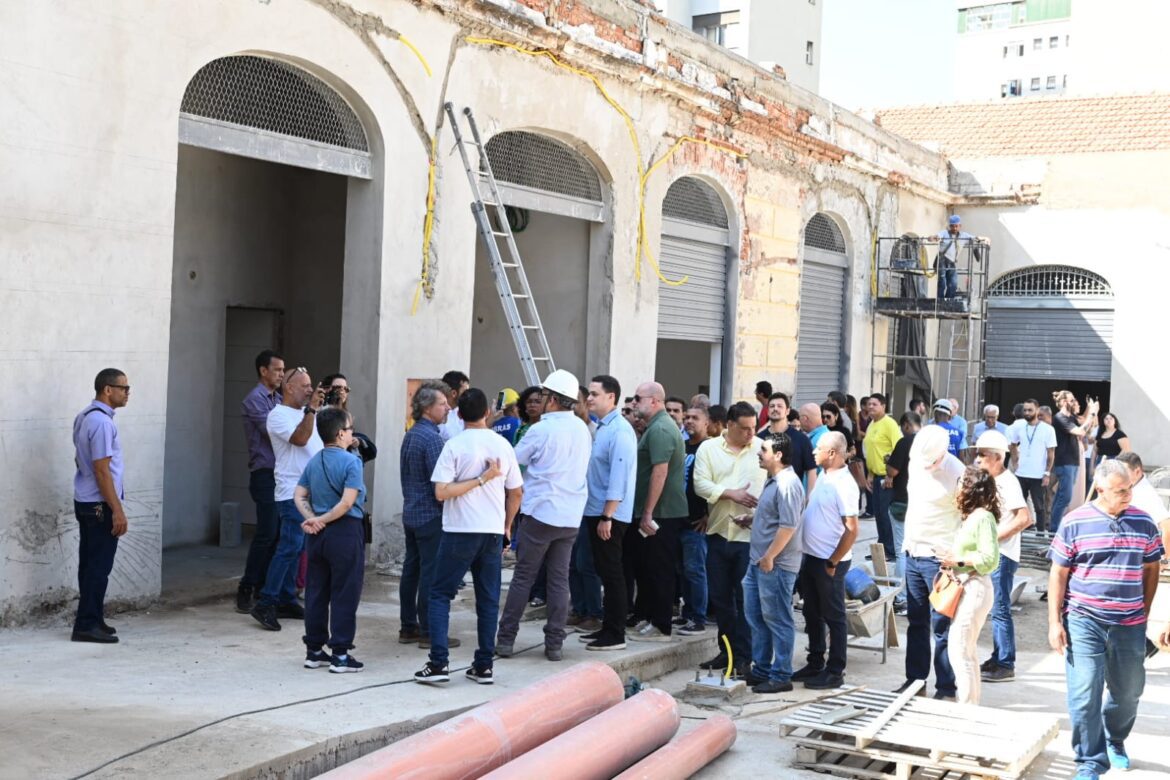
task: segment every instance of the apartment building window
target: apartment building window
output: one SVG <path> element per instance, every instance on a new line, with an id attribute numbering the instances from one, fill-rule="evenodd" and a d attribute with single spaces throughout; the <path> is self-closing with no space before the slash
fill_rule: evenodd
<path id="1" fill-rule="evenodd" d="M 814 41 L 806 41 L 806 53 L 805 57 L 807 65 L 814 65 Z"/>
<path id="2" fill-rule="evenodd" d="M 965 31 L 970 32 L 1004 28 L 1010 26 L 1012 19 L 1012 3 L 997 3 L 999 4 L 961 10 L 959 14 L 964 15 L 963 20 Z"/>
<path id="3" fill-rule="evenodd" d="M 1059 44 L 1059 36 L 1053 36 L 1049 38 L 1049 48 L 1057 48 Z"/>
<path id="4" fill-rule="evenodd" d="M 740 18 L 740 11 L 727 11 L 725 12 L 697 15 L 692 18 L 692 30 L 712 43 L 734 49 L 738 45 L 737 35 Z"/>
<path id="5" fill-rule="evenodd" d="M 1030 87 L 1031 91 L 1040 91 L 1040 77 L 1036 77 L 1031 79 Z"/>
<path id="6" fill-rule="evenodd" d="M 1047 89 L 1051 90 L 1056 88 L 1056 76 L 1047 76 L 1046 87 Z"/>
<path id="7" fill-rule="evenodd" d="M 1018 96 L 1022 94 L 1022 88 L 1020 80 L 1011 80 L 1001 85 L 1001 97 L 1005 97 Z"/>
<path id="8" fill-rule="evenodd" d="M 1033 50 L 1041 50 L 1043 47 L 1043 38 L 1034 38 L 1033 41 Z"/>

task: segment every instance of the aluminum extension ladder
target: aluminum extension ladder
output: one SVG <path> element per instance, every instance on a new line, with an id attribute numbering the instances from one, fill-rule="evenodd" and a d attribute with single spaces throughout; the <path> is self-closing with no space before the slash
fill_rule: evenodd
<path id="1" fill-rule="evenodd" d="M 552 354 L 545 335 L 491 166 L 474 117 L 469 107 L 463 109 L 474 142 L 465 141 L 460 130 L 453 104 L 447 101 L 445 107 L 473 195 L 471 207 L 480 234 L 487 249 L 495 283 L 528 386 L 539 385 L 543 377 L 555 370 Z M 473 168 L 466 147 L 474 144 L 479 156 L 479 168 Z M 488 207 L 494 210 L 495 226 L 489 216 Z M 500 240 L 504 242 L 507 258 L 501 253 Z M 486 183 L 488 198 L 484 198 L 483 187 Z"/>

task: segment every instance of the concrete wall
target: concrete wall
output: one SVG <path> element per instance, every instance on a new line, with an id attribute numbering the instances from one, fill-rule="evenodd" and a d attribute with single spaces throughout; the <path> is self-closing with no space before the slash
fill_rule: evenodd
<path id="1" fill-rule="evenodd" d="M 581 383 L 587 383 L 587 376 L 602 372 L 602 367 L 586 365 L 586 333 L 591 224 L 585 221 L 531 210 L 528 228 L 514 236 L 557 367 L 572 372 Z M 476 247 L 474 307 L 471 334 L 470 376 L 473 384 L 492 396 L 505 386 L 521 391 L 526 383 L 490 267 L 487 252 L 481 240 Z"/>
<path id="2" fill-rule="evenodd" d="M 184 146 L 178 152 L 174 255 L 169 350 L 172 357 L 168 379 L 166 443 L 163 501 L 163 546 L 214 540 L 218 527 L 223 435 L 241 438 L 242 432 L 220 430 L 225 403 L 237 407 L 242 398 L 223 398 L 226 308 L 235 305 L 283 311 L 283 351 L 288 367 L 305 366 L 316 381 L 338 369 L 341 332 L 340 314 L 344 257 L 346 180 L 342 177 Z"/>
<path id="3" fill-rule="evenodd" d="M 21 0 L 0 5 L 0 47 L 6 54 L 5 94 L 15 106 L 0 144 L 0 232 L 0 309 L 15 326 L 0 331 L 0 366 L 38 389 L 36 410 L 12 404 L 0 413 L 0 495 L 7 510 L 0 517 L 0 621 L 67 604 L 73 590 L 76 539 L 71 510 L 71 418 L 90 398 L 90 378 L 106 364 L 126 369 L 135 392 L 118 420 L 127 454 L 127 501 L 131 527 L 117 562 L 110 596 L 129 601 L 148 599 L 159 591 L 165 489 L 172 490 L 171 427 L 190 419 L 182 403 L 207 404 L 210 433 L 199 446 L 214 452 L 216 381 L 168 388 L 170 366 L 189 357 L 171 347 L 173 283 L 183 282 L 175 191 L 181 168 L 177 135 L 179 99 L 192 75 L 210 60 L 239 52 L 266 53 L 309 69 L 344 95 L 362 120 L 371 144 L 374 180 L 344 184 L 345 211 L 333 210 L 328 233 L 344 222 L 342 311 L 323 318 L 342 331 L 336 359 L 355 387 L 358 416 L 371 421 L 381 452 L 372 480 L 377 495 L 375 556 L 397 555 L 398 453 L 409 377 L 435 376 L 454 366 L 472 366 L 476 249 L 466 178 L 440 115 L 443 100 L 474 107 L 486 137 L 501 129 L 532 128 L 570 140 L 585 150 L 612 192 L 611 222 L 590 229 L 585 368 L 607 369 L 627 385 L 651 374 L 656 349 L 657 283 L 648 263 L 638 255 L 639 168 L 658 160 L 680 135 L 703 136 L 740 150 L 742 157 L 692 143 L 681 148 L 646 180 L 646 232 L 657 255 L 661 199 L 675 177 L 700 174 L 723 195 L 732 221 L 735 349 L 727 350 L 725 371 L 736 397 L 748 397 L 760 374 L 790 382 L 794 370 L 800 229 L 820 207 L 845 217 L 854 257 L 864 257 L 874 226 L 895 218 L 897 201 L 916 191 L 942 216 L 946 170 L 941 158 L 663 23 L 633 0 L 603 0 L 570 8 L 538 3 L 459 5 L 396 1 L 347 3 L 203 0 L 175 6 L 124 0 L 98 6 L 78 0 L 50 4 Z M 625 123 L 591 82 L 541 59 L 464 40 L 474 27 L 563 51 L 567 62 L 599 75 L 611 97 L 634 117 L 637 153 Z M 206 538 L 209 513 L 175 509 L 166 500 L 167 542 Z M 372 50 L 355 32 L 366 19 L 406 33 L 428 60 L 433 76 L 393 37 L 372 33 Z M 435 227 L 431 247 L 422 249 L 430 149 L 437 132 Z M 425 253 L 434 294 L 415 299 Z M 215 468 L 198 506 L 214 500 Z M 888 198 L 876 220 L 864 206 Z M 321 226 L 305 223 L 302 234 L 317 236 Z M 865 290 L 863 263 L 853 289 Z"/>

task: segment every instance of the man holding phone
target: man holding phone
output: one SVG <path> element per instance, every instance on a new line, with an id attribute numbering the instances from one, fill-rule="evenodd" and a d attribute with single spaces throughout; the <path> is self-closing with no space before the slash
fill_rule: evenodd
<path id="1" fill-rule="evenodd" d="M 519 394 L 513 388 L 504 388 L 496 395 L 493 420 L 491 429 L 500 435 L 511 444 L 515 444 L 515 435 L 520 426 L 518 411 Z"/>

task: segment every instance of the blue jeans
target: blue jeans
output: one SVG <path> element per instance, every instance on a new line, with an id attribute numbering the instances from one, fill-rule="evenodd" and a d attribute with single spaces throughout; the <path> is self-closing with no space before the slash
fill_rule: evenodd
<path id="1" fill-rule="evenodd" d="M 264 584 L 269 563 L 273 555 L 278 541 L 279 519 L 274 498 L 275 482 L 274 469 L 256 469 L 249 474 L 249 491 L 256 507 L 256 523 L 254 535 L 250 544 L 244 572 L 240 582 L 240 588 L 250 587 L 257 588 Z"/>
<path id="2" fill-rule="evenodd" d="M 296 604 L 296 577 L 300 555 L 304 545 L 304 532 L 300 525 L 305 520 L 296 508 L 293 500 L 276 501 L 280 525 L 279 539 L 276 550 L 269 564 L 264 586 L 258 604 L 264 607 L 279 604 Z"/>
<path id="3" fill-rule="evenodd" d="M 707 540 L 708 545 L 707 568 L 708 592 L 710 604 L 715 616 L 719 634 L 727 637 L 738 666 L 746 666 L 751 656 L 751 635 L 744 613 L 743 579 L 747 571 L 750 555 L 749 542 L 731 542 L 721 535 L 709 534 Z M 719 639 L 720 653 L 724 652 L 722 639 Z"/>
<path id="4" fill-rule="evenodd" d="M 603 615 L 601 585 L 601 581 L 594 564 L 588 523 L 581 523 L 570 560 L 569 581 L 571 608 L 579 616 L 585 618 L 601 619 Z"/>
<path id="5" fill-rule="evenodd" d="M 751 630 L 752 661 L 757 674 L 770 680 L 789 682 L 793 673 L 792 662 L 795 639 L 795 626 L 792 596 L 797 574 L 774 566 L 771 572 L 764 573 L 757 564 L 750 564 L 743 581 L 745 615 Z"/>
<path id="6" fill-rule="evenodd" d="M 682 550 L 683 590 L 684 603 L 681 613 L 682 617 L 701 625 L 707 624 L 708 591 L 706 565 L 707 559 L 707 534 L 693 530 L 688 520 L 685 528 L 680 531 L 680 541 Z"/>
<path id="7" fill-rule="evenodd" d="M 1053 466 L 1052 476 L 1059 481 L 1053 500 L 1052 511 L 1050 522 L 1050 531 L 1055 533 L 1072 497 L 1074 484 L 1078 471 L 1078 465 Z"/>
<path id="8" fill-rule="evenodd" d="M 400 627 L 404 630 L 417 629 L 423 634 L 428 634 L 428 620 L 429 598 L 442 531 L 442 518 L 438 517 L 418 527 L 403 526 L 406 552 L 400 583 Z"/>
<path id="9" fill-rule="evenodd" d="M 994 588 L 994 598 L 991 614 L 994 648 L 991 660 L 998 666 L 1003 668 L 1014 669 L 1016 652 L 1013 619 L 1011 611 L 1011 595 L 1014 583 L 1014 576 L 1019 567 L 1018 563 L 1001 554 L 998 568 L 990 575 Z"/>
<path id="10" fill-rule="evenodd" d="M 936 557 L 915 557 L 906 555 L 906 581 L 908 625 L 906 643 L 906 678 L 912 680 L 928 680 L 931 666 L 931 634 L 934 640 L 933 662 L 937 692 L 945 696 L 956 696 L 956 682 L 947 651 L 950 619 L 934 611 L 928 600 L 940 564 Z"/>
<path id="11" fill-rule="evenodd" d="M 889 506 L 888 513 L 890 517 L 896 557 L 894 572 L 894 576 L 904 581 L 905 573 L 905 559 L 906 555 L 903 549 L 905 529 L 905 519 L 907 504 L 902 502 L 892 502 Z M 900 604 L 905 604 L 904 585 L 902 591 L 895 600 Z"/>
<path id="12" fill-rule="evenodd" d="M 957 268 L 953 267 L 948 267 L 944 266 L 938 270 L 938 298 L 952 298 L 958 296 L 958 281 Z"/>
<path id="13" fill-rule="evenodd" d="M 450 605 L 466 573 L 470 570 L 473 580 L 476 604 L 478 645 L 474 655 L 474 666 L 479 669 L 491 669 L 494 652 L 501 583 L 502 535 L 485 533 L 455 533 L 443 532 L 439 544 L 436 567 L 428 605 L 431 647 L 429 657 L 432 664 L 441 667 L 447 666 L 449 658 L 448 642 Z"/>
<path id="14" fill-rule="evenodd" d="M 119 537 L 113 535 L 113 517 L 111 508 L 104 502 L 75 502 L 74 508 L 79 527 L 78 585 L 79 601 L 73 631 L 89 631 L 97 629 L 104 622 L 104 601 L 118 545 Z"/>
<path id="15" fill-rule="evenodd" d="M 1104 774 L 1110 767 L 1105 743 L 1120 745 L 1125 741 L 1135 722 L 1138 704 L 1145 682 L 1144 659 L 1146 624 L 1130 626 L 1111 625 L 1072 613 L 1066 620 L 1067 637 L 1066 666 L 1067 703 L 1072 729 L 1072 743 L 1077 767 Z"/>
<path id="16" fill-rule="evenodd" d="M 884 487 L 881 482 L 885 477 L 874 476 L 872 492 L 873 503 L 871 510 L 874 517 L 877 530 L 879 543 L 884 547 L 887 560 L 894 561 L 895 546 L 891 521 L 889 515 L 889 506 L 893 496 L 893 489 Z"/>

